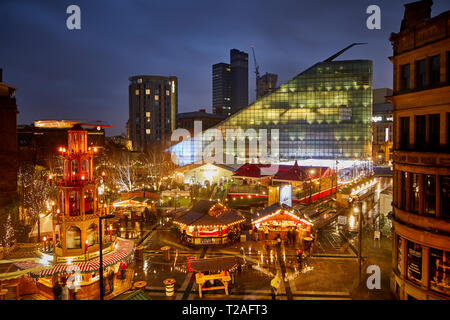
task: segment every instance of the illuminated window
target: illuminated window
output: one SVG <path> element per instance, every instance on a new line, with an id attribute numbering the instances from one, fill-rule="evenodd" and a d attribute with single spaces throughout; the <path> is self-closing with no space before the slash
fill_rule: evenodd
<path id="1" fill-rule="evenodd" d="M 155 101 L 159 101 L 159 95 L 155 95 L 154 97 Z"/>
<path id="2" fill-rule="evenodd" d="M 146 134 L 150 134 L 151 132 L 151 130 L 150 129 L 146 129 Z"/>
<path id="3" fill-rule="evenodd" d="M 145 93 L 146 95 L 150 95 L 150 89 L 145 89 Z"/>
<path id="4" fill-rule="evenodd" d="M 139 90 L 137 90 L 139 89 L 135 90 L 135 94 L 138 95 L 139 95 Z"/>
<path id="5" fill-rule="evenodd" d="M 142 83 L 142 78 L 140 78 L 136 81 L 139 83 Z"/>
<path id="6" fill-rule="evenodd" d="M 166 96 L 169 96 L 170 95 L 170 91 L 168 90 L 166 90 Z"/>

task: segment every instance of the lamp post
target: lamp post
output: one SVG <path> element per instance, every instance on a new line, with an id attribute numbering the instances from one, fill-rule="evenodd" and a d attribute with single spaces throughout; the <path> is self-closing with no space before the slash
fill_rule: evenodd
<path id="1" fill-rule="evenodd" d="M 311 205 L 312 201 L 312 175 L 314 174 L 314 170 L 312 169 L 308 172 L 310 173 L 309 177 L 310 175 L 310 200 L 309 202 Z"/>
<path id="2" fill-rule="evenodd" d="M 99 241 L 100 245 L 99 252 L 99 272 L 100 282 L 99 280 L 100 288 L 100 300 L 104 300 L 104 287 L 103 268 L 103 255 L 102 250 L 103 234 L 102 236 L 103 231 L 102 224 L 102 220 L 104 220 L 115 217 L 115 215 L 111 214 L 107 214 L 109 215 L 101 216 L 99 218 Z"/>
<path id="3" fill-rule="evenodd" d="M 361 282 L 362 256 L 362 202 L 359 198 L 358 201 L 358 207 L 354 207 L 354 211 L 358 213 L 358 276 L 359 282 Z"/>
<path id="4" fill-rule="evenodd" d="M 44 214 L 39 214 L 38 221 L 38 238 L 37 238 L 38 240 L 36 241 L 40 242 L 41 237 L 40 236 L 40 220 L 43 216 L 44 218 Z"/>

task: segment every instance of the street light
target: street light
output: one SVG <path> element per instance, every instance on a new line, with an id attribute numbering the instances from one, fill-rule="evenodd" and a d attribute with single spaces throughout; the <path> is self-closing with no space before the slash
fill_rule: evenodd
<path id="1" fill-rule="evenodd" d="M 312 169 L 308 172 L 310 173 L 309 177 L 310 175 L 310 199 L 309 203 L 311 204 L 312 200 L 312 175 L 313 175 L 315 171 Z"/>
<path id="2" fill-rule="evenodd" d="M 38 240 L 36 241 L 40 242 L 41 237 L 40 236 L 40 219 L 44 217 L 46 215 L 42 214 L 39 214 L 38 221 Z"/>
<path id="3" fill-rule="evenodd" d="M 358 215 L 358 272 L 359 282 L 361 282 L 361 274 L 362 264 L 361 266 L 362 260 L 362 202 L 359 198 L 358 201 L 358 207 L 354 207 L 354 212 L 359 214 Z"/>
<path id="4" fill-rule="evenodd" d="M 103 238 L 102 231 L 103 233 L 102 226 L 102 220 L 111 219 L 109 218 L 113 218 L 116 216 L 113 214 L 107 214 L 109 215 L 101 216 L 99 218 L 99 240 L 100 244 L 99 253 L 99 261 L 100 267 L 99 265 L 99 270 L 100 282 L 99 280 L 100 288 L 100 300 L 104 300 L 104 289 L 103 268 L 103 259 L 102 246 Z"/>

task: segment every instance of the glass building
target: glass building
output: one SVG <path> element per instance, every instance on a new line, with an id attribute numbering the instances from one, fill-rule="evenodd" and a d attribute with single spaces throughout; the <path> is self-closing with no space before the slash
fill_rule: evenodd
<path id="1" fill-rule="evenodd" d="M 371 129 L 370 125 L 372 113 L 372 60 L 346 60 L 344 61 L 329 61 L 319 62 L 280 86 L 272 92 L 262 97 L 249 106 L 228 118 L 213 128 L 220 129 L 226 140 L 226 130 L 231 129 L 255 130 L 268 129 L 268 140 L 270 140 L 270 129 L 279 129 L 278 145 L 279 149 L 276 162 L 287 162 L 295 160 L 310 159 L 357 160 L 364 161 L 369 159 L 371 155 Z M 177 161 L 182 165 L 193 162 L 199 158 L 194 149 L 195 144 L 200 145 L 204 148 L 210 142 L 203 136 L 198 134 L 192 138 L 178 143 L 170 148 L 171 152 L 176 154 Z M 233 154 L 236 159 L 252 162 L 248 157 L 248 146 L 236 143 L 234 149 L 224 151 Z M 247 139 L 244 135 L 236 139 Z M 224 140 L 224 150 L 226 144 Z"/>

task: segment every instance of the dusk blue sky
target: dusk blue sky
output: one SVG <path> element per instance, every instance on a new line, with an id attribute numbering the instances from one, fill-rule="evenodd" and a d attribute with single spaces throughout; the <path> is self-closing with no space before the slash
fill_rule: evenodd
<path id="1" fill-rule="evenodd" d="M 229 62 L 229 49 L 234 48 L 249 52 L 249 102 L 255 100 L 255 78 L 251 44 L 255 47 L 257 58 L 261 73 L 270 72 L 279 74 L 279 84 L 288 80 L 315 63 L 328 57 L 353 42 L 368 42 L 368 45 L 352 48 L 338 59 L 370 59 L 374 61 L 374 87 L 392 87 L 392 66 L 388 58 L 393 52 L 389 40 L 390 32 L 398 32 L 403 15 L 403 4 L 411 1 L 344 0 L 340 1 L 311 0 L 241 0 L 237 1 L 197 0 L 170 1 L 150 0 L 118 1 L 1 1 L 0 6 L 0 68 L 3 68 L 4 81 L 18 88 L 16 95 L 19 111 L 18 124 L 29 124 L 38 119 L 80 119 L 93 121 L 100 120 L 111 123 L 116 128 L 107 130 L 107 135 L 123 134 L 128 116 L 128 78 L 134 74 L 177 75 L 179 86 L 179 113 L 204 108 L 211 112 L 212 90 L 211 67 L 215 62 Z M 66 7 L 74 3 L 81 7 L 81 30 L 70 31 L 66 27 Z M 366 9 L 371 3 L 381 7 L 381 30 L 366 29 Z M 450 9 L 449 1 L 434 0 L 432 16 Z"/>

